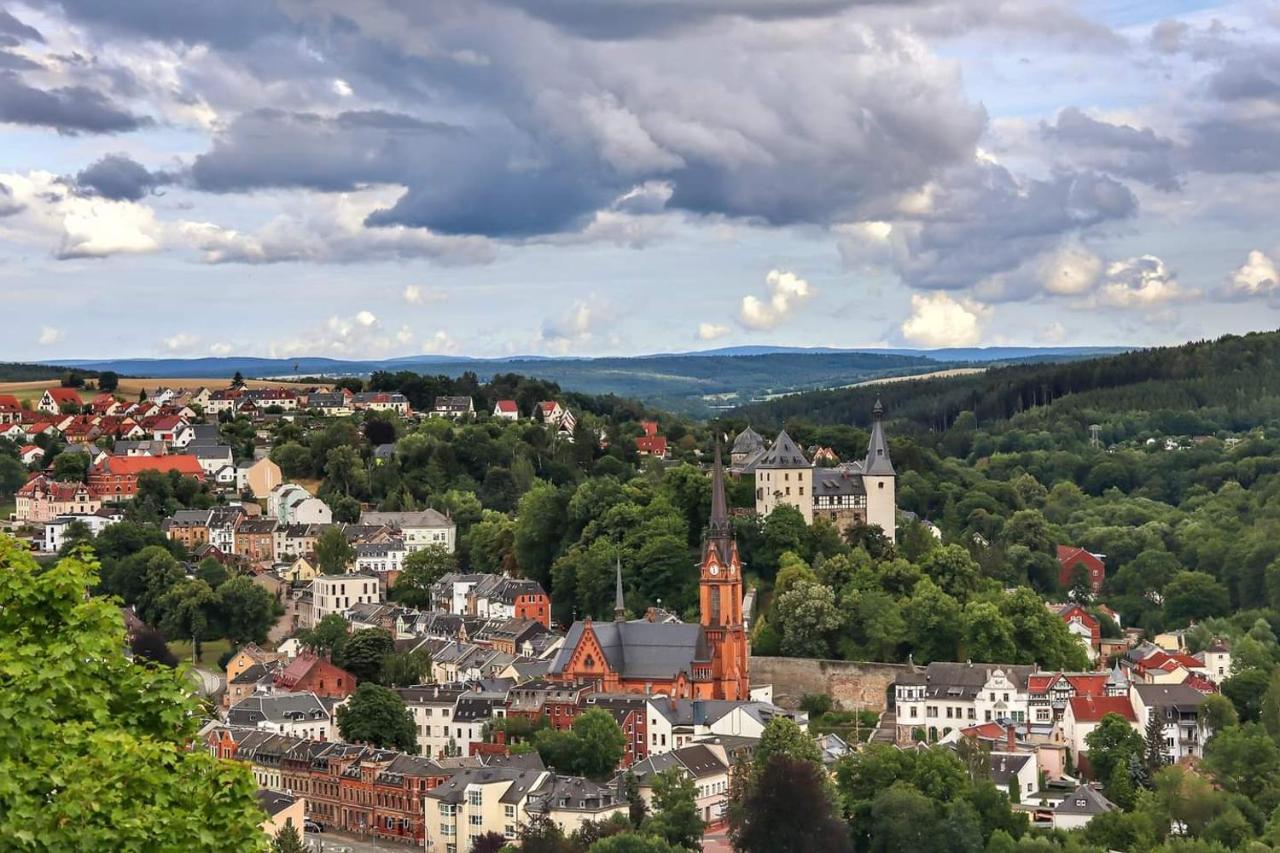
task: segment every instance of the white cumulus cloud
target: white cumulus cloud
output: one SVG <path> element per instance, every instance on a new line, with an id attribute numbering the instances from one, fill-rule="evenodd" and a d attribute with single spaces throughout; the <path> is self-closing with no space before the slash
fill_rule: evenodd
<path id="1" fill-rule="evenodd" d="M 913 344 L 928 347 L 974 346 L 982 340 L 982 322 L 989 309 L 982 304 L 969 299 L 954 299 L 948 293 L 938 292 L 930 294 L 913 294 L 911 298 L 912 313 L 901 325 L 900 330 L 904 339 Z"/>
<path id="2" fill-rule="evenodd" d="M 421 349 L 423 353 L 434 354 L 443 354 L 456 352 L 458 348 L 458 343 L 444 330 L 438 330 L 431 336 L 423 340 Z"/>
<path id="3" fill-rule="evenodd" d="M 725 325 L 708 322 L 703 322 L 698 325 L 697 335 L 699 339 L 706 341 L 716 340 L 728 334 L 730 330 Z"/>
<path id="4" fill-rule="evenodd" d="M 162 342 L 164 349 L 172 353 L 184 352 L 190 350 L 198 344 L 200 339 L 196 336 L 186 332 L 179 332 L 171 337 L 164 339 Z"/>
<path id="5" fill-rule="evenodd" d="M 766 295 L 764 299 L 751 295 L 744 296 L 741 301 L 739 316 L 740 322 L 748 328 L 756 330 L 769 330 L 775 328 L 787 318 L 797 306 L 812 295 L 813 290 L 807 281 L 791 272 L 773 269 L 766 276 Z"/>
<path id="6" fill-rule="evenodd" d="M 228 355 L 232 352 L 233 348 L 231 344 L 227 342 L 216 342 L 210 345 L 209 350 L 210 354 L 216 356 L 224 356 Z"/>
<path id="7" fill-rule="evenodd" d="M 1262 295 L 1271 295 L 1280 290 L 1280 278 L 1275 261 L 1261 251 L 1252 249 L 1248 255 L 1245 263 L 1231 274 L 1225 288 L 1227 297 L 1250 297 Z"/>
<path id="8" fill-rule="evenodd" d="M 1098 301 L 1104 305 L 1120 308 L 1150 308 L 1193 298 L 1199 295 L 1198 291 L 1184 291 L 1175 275 L 1160 258 L 1150 255 L 1144 256 L 1113 262 L 1107 266 L 1104 279 L 1097 293 Z"/>
<path id="9" fill-rule="evenodd" d="M 47 325 L 41 327 L 40 333 L 37 339 L 38 344 L 47 346 L 54 344 L 62 340 L 63 336 L 62 330 Z"/>

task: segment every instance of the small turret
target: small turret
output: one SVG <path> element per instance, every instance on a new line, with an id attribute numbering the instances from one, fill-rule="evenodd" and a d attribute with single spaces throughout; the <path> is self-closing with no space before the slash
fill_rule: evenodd
<path id="1" fill-rule="evenodd" d="M 625 621 L 625 607 L 622 578 L 620 555 L 617 557 L 614 619 L 615 622 L 621 622 Z"/>

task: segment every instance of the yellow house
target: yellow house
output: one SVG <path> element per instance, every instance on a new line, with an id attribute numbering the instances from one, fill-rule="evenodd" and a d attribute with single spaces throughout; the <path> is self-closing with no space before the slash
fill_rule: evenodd
<path id="1" fill-rule="evenodd" d="M 282 574 L 282 579 L 291 583 L 304 583 L 314 580 L 320 573 L 317 567 L 304 556 L 296 559 Z"/>
<path id="2" fill-rule="evenodd" d="M 285 826 L 292 824 L 301 836 L 304 831 L 304 824 L 306 809 L 306 800 L 302 797 L 296 797 L 275 791 L 260 789 L 257 794 L 259 804 L 267 815 L 260 827 L 270 838 L 275 838 Z"/>
<path id="3" fill-rule="evenodd" d="M 249 491 L 255 499 L 263 499 L 268 497 L 271 491 L 283 482 L 282 472 L 278 465 L 265 456 L 243 470 L 241 489 Z"/>
<path id="4" fill-rule="evenodd" d="M 226 678 L 229 683 L 255 664 L 264 664 L 278 660 L 281 655 L 263 650 L 255 644 L 249 643 L 238 651 L 228 662 L 226 668 Z"/>

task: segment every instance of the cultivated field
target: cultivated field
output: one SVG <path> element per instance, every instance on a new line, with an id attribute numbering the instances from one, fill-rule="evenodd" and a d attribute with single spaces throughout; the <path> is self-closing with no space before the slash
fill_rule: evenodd
<path id="1" fill-rule="evenodd" d="M 201 378 L 131 378 L 121 377 L 115 395 L 125 398 L 136 398 L 142 388 L 170 387 L 181 388 L 196 388 L 204 386 L 215 389 L 228 387 L 230 383 L 230 377 L 223 379 Z M 13 394 L 20 400 L 27 399 L 35 401 L 49 388 L 58 387 L 60 383 L 57 379 L 20 382 L 0 382 L 0 394 Z M 249 379 L 244 381 L 247 388 L 279 387 L 294 384 L 286 380 L 257 380 Z M 88 391 L 81 389 L 79 394 L 87 403 L 98 391 Z"/>

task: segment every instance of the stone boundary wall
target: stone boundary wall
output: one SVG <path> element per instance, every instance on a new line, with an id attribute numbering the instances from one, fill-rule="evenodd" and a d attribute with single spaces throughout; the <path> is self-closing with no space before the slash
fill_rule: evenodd
<path id="1" fill-rule="evenodd" d="M 795 708 L 805 694 L 825 694 L 831 696 L 839 708 L 847 710 L 863 709 L 880 712 L 886 710 L 891 701 L 891 687 L 898 676 L 917 669 L 908 664 L 898 664 L 778 657 L 752 657 L 749 662 L 751 683 L 755 685 L 772 684 L 774 702 L 782 707 Z"/>

